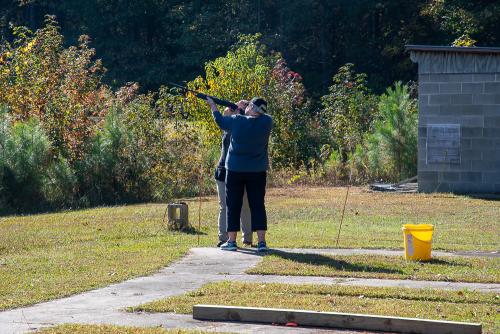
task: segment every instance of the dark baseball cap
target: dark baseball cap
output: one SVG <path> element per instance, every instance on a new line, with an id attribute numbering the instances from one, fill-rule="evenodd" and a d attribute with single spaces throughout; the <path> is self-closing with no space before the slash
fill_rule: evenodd
<path id="1" fill-rule="evenodd" d="M 254 97 L 250 102 L 259 108 L 261 113 L 266 113 L 267 111 L 267 103 L 263 98 L 259 97 Z"/>

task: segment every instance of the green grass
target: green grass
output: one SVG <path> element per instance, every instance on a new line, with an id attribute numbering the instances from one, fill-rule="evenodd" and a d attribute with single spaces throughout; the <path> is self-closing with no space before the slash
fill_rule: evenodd
<path id="1" fill-rule="evenodd" d="M 134 277 L 150 274 L 184 255 L 189 248 L 197 245 L 198 235 L 168 232 L 161 222 L 166 206 L 162 204 L 144 204 L 22 216 L 0 217 L 0 310 L 21 306 L 65 296 L 107 285 Z M 349 197 L 339 246 L 346 248 L 358 247 L 369 248 L 403 248 L 401 227 L 402 223 L 432 223 L 436 227 L 433 249 L 498 251 L 500 243 L 497 237 L 500 226 L 500 202 L 444 195 L 370 193 L 363 188 L 353 188 Z M 303 188 L 269 189 L 267 197 L 269 224 L 268 242 L 271 247 L 334 247 L 345 188 Z M 216 220 L 218 209 L 216 197 L 204 198 L 202 208 L 200 246 L 214 246 L 217 240 Z M 198 203 L 194 198 L 190 203 L 190 220 L 196 227 L 198 216 Z"/>
<path id="2" fill-rule="evenodd" d="M 340 236 L 339 248 L 380 248 L 401 249 L 403 245 L 401 226 L 406 223 L 415 224 L 422 223 L 433 224 L 435 228 L 433 244 L 433 250 L 459 250 L 468 251 L 472 250 L 495 251 L 500 250 L 500 242 L 497 236 L 500 229 L 500 201 L 483 200 L 445 194 L 411 194 L 377 193 L 359 187 L 351 189 L 347 203 L 345 217 Z M 277 247 L 330 248 L 335 247 L 341 211 L 346 192 L 346 188 L 292 188 L 290 189 L 278 189 L 270 193 L 277 199 L 269 204 L 270 238 L 270 246 Z"/>
<path id="3" fill-rule="evenodd" d="M 500 319 L 498 315 L 500 304 L 499 296 L 493 293 L 481 293 L 469 291 L 453 291 L 418 289 L 355 287 L 316 285 L 265 284 L 232 282 L 219 282 L 207 284 L 194 292 L 157 301 L 129 309 L 130 311 L 192 313 L 192 307 L 196 304 L 215 304 L 232 306 L 265 307 L 368 314 L 409 317 L 454 321 L 479 322 L 483 324 L 483 333 L 493 334 L 500 332 Z"/>
<path id="4" fill-rule="evenodd" d="M 99 325 L 86 325 L 69 324 L 65 325 L 62 325 L 49 328 L 38 331 L 35 333 L 42 334 L 204 334 L 213 333 L 215 332 L 198 331 L 175 329 L 165 329 L 156 327 L 150 328 L 125 327 L 121 326 Z"/>
<path id="5" fill-rule="evenodd" d="M 32 216 L 3 218 L 0 225 L 0 310 L 34 303 L 104 286 L 130 278 L 150 274 L 184 255 L 189 248 L 197 245 L 197 236 L 193 234 L 175 233 L 166 230 L 161 222 L 164 205 L 135 205 L 133 206 L 112 207 L 53 214 L 45 214 Z M 203 234 L 200 238 L 202 246 L 210 246 L 215 238 L 213 234 L 209 237 Z M 203 233 L 210 232 L 205 222 Z"/>
<path id="6" fill-rule="evenodd" d="M 424 280 L 441 281 L 495 283 L 500 283 L 500 258 L 474 258 L 436 257 L 428 262 L 405 261 L 404 257 L 364 255 L 345 256 L 313 254 L 302 254 L 279 251 L 274 251 L 269 255 L 264 257 L 262 262 L 246 272 L 250 274 L 277 275 L 308 276 L 345 277 Z"/>

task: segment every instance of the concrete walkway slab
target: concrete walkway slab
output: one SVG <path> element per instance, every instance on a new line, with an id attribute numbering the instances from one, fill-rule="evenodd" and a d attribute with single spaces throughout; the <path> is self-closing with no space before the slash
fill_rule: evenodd
<path id="1" fill-rule="evenodd" d="M 500 284 L 483 284 L 392 280 L 341 278 L 277 276 L 246 275 L 245 271 L 254 266 L 262 259 L 253 249 L 246 249 L 236 252 L 224 252 L 215 248 L 193 248 L 186 257 L 148 277 L 141 277 L 69 297 L 21 308 L 0 312 L 0 333 L 21 333 L 43 327 L 66 323 L 99 324 L 108 324 L 134 326 L 162 326 L 168 328 L 197 328 L 211 331 L 215 330 L 228 332 L 251 333 L 263 332 L 268 333 L 321 333 L 319 329 L 289 328 L 261 325 L 229 323 L 216 323 L 193 320 L 191 316 L 168 314 L 129 313 L 122 311 L 125 308 L 176 295 L 180 295 L 196 289 L 207 283 L 225 280 L 256 282 L 331 284 L 350 285 L 418 287 L 448 289 L 468 289 L 482 291 L 500 292 Z M 296 250 L 282 249 L 287 252 L 304 252 L 311 253 L 328 252 L 333 255 L 335 251 L 348 252 L 344 250 Z M 328 333 L 360 333 L 349 331 L 330 331 Z"/>

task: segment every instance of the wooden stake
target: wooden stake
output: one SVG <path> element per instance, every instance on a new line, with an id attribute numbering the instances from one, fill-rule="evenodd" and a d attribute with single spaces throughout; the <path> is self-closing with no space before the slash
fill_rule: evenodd
<path id="1" fill-rule="evenodd" d="M 199 187 L 199 200 L 198 219 L 198 224 L 197 241 L 198 247 L 200 244 L 201 224 L 201 217 L 202 197 L 202 193 L 203 173 L 203 161 L 201 161 L 200 164 L 200 168 Z"/>
<path id="2" fill-rule="evenodd" d="M 336 243 L 336 248 L 338 248 L 339 241 L 341 229 L 343 222 L 346 205 L 349 193 L 350 187 L 350 183 L 347 188 L 347 190 L 343 207 L 341 217 L 338 233 Z"/>

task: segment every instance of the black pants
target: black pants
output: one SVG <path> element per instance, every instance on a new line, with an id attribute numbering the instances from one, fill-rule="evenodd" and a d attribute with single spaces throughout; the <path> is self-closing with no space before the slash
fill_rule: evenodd
<path id="1" fill-rule="evenodd" d="M 266 172 L 238 172 L 226 170 L 226 194 L 227 216 L 227 232 L 238 232 L 240 229 L 240 217 L 245 187 L 246 188 L 251 215 L 251 219 L 252 231 L 263 230 L 267 230 L 267 217 L 265 207 Z"/>

